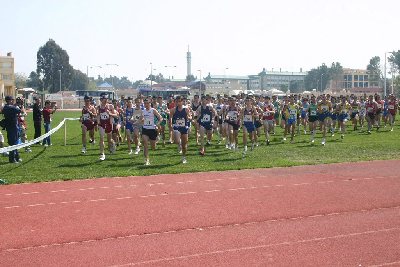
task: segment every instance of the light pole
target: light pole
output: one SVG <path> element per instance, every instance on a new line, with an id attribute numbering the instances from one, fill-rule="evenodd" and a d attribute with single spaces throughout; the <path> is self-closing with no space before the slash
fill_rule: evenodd
<path id="1" fill-rule="evenodd" d="M 165 67 L 167 70 L 169 76 L 169 80 L 171 81 L 171 77 L 169 68 L 175 68 L 178 66 L 168 66 L 166 65 Z"/>
<path id="2" fill-rule="evenodd" d="M 199 97 L 201 94 L 201 88 L 202 90 L 201 86 L 202 88 L 201 80 L 202 82 L 201 70 L 197 70 L 199 73 L 199 78 L 200 76 L 199 83 Z"/>
<path id="3" fill-rule="evenodd" d="M 321 94 L 323 90 L 322 91 L 323 85 L 323 78 L 324 72 L 323 74 L 322 72 L 320 81 L 321 85 L 320 83 L 321 87 Z"/>
<path id="4" fill-rule="evenodd" d="M 102 68 L 102 66 L 87 66 L 87 76 L 88 88 L 89 86 L 90 81 L 89 76 L 89 67 L 91 69 L 97 67 L 98 68 Z"/>
<path id="5" fill-rule="evenodd" d="M 119 65 L 114 63 L 107 63 L 104 65 L 109 66 L 115 66 L 119 67 Z M 111 74 L 112 78 L 111 76 L 112 80 L 112 86 L 114 90 L 113 79 L 113 74 Z"/>
<path id="6" fill-rule="evenodd" d="M 61 90 L 62 86 L 61 69 L 58 70 L 59 74 L 59 88 L 61 95 L 61 109 L 63 109 L 63 97 L 62 88 Z"/>
<path id="7" fill-rule="evenodd" d="M 152 74 L 153 66 L 152 68 L 152 64 L 150 61 L 151 71 L 150 76 L 151 88 L 150 88 L 152 91 L 152 78 L 153 80 Z"/>
<path id="8" fill-rule="evenodd" d="M 224 78 L 223 87 L 224 87 L 222 91 L 223 95 L 225 93 L 226 87 L 226 71 L 230 69 L 227 67 L 225 67 L 224 72 Z"/>

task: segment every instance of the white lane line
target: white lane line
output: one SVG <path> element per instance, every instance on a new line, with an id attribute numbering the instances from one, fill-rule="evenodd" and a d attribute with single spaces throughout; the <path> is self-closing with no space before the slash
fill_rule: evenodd
<path id="1" fill-rule="evenodd" d="M 222 190 L 214 189 L 216 190 L 211 190 L 203 191 L 206 193 L 219 192 Z"/>
<path id="2" fill-rule="evenodd" d="M 28 195 L 41 193 L 39 192 L 25 192 L 21 194 L 24 195 Z"/>
<path id="3" fill-rule="evenodd" d="M 394 261 L 396 262 L 391 262 L 383 263 L 375 265 L 371 265 L 367 267 L 378 267 L 387 266 L 400 265 L 400 261 Z"/>
<path id="4" fill-rule="evenodd" d="M 167 262 L 185 259 L 192 258 L 197 258 L 205 256 L 222 254 L 236 252 L 253 250 L 281 246 L 289 246 L 306 243 L 310 243 L 323 241 L 330 240 L 340 239 L 357 236 L 371 235 L 372 234 L 387 232 L 399 231 L 400 228 L 395 228 L 381 229 L 362 232 L 358 232 L 354 233 L 337 235 L 324 237 L 319 237 L 307 239 L 303 239 L 294 241 L 287 241 L 271 244 L 265 244 L 253 246 L 249 246 L 233 248 L 212 251 L 200 253 L 190 254 L 172 257 L 168 257 L 137 262 L 128 263 L 120 265 L 113 265 L 112 267 L 132 266 L 146 264 L 159 264 L 163 262 Z M 377 265 L 380 266 L 385 266 L 383 265 Z"/>
<path id="5" fill-rule="evenodd" d="M 101 201 L 105 201 L 108 199 L 94 199 L 92 200 L 88 200 L 91 202 L 97 202 Z"/>
<path id="6" fill-rule="evenodd" d="M 67 192 L 69 190 L 61 189 L 63 190 L 59 190 L 49 191 L 52 193 Z"/>
<path id="7" fill-rule="evenodd" d="M 5 207 L 5 209 L 11 209 L 15 208 L 19 208 L 22 206 L 8 206 L 10 207 Z"/>
<path id="8" fill-rule="evenodd" d="M 40 203 L 39 204 L 35 204 L 27 205 L 27 207 L 34 207 L 39 206 L 43 206 L 46 204 Z"/>

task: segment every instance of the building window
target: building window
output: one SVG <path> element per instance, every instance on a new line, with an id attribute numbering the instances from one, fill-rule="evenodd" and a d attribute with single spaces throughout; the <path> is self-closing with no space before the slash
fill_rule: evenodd
<path id="1" fill-rule="evenodd" d="M 364 82 L 364 87 L 369 87 L 369 86 L 368 82 Z"/>
<path id="2" fill-rule="evenodd" d="M 358 81 L 358 75 L 354 75 L 354 81 Z"/>
<path id="3" fill-rule="evenodd" d="M 363 80 L 364 76 L 363 75 L 359 75 L 359 81 L 363 81 L 364 79 Z"/>
<path id="4" fill-rule="evenodd" d="M 368 81 L 368 75 L 364 75 L 364 81 Z"/>
<path id="5" fill-rule="evenodd" d="M 3 68 L 12 68 L 12 63 L 10 62 L 2 62 L 1 64 L 0 62 L 0 67 Z"/>

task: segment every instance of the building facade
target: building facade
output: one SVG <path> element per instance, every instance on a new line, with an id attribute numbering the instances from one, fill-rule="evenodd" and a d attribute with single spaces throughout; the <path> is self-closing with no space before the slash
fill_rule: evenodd
<path id="1" fill-rule="evenodd" d="M 259 77 L 255 76 L 243 76 L 221 75 L 212 75 L 209 73 L 207 77 L 204 78 L 206 87 L 205 92 L 207 94 L 215 95 L 218 94 L 224 94 L 229 95 L 236 94 L 240 92 L 246 92 L 250 90 L 259 90 Z"/>
<path id="2" fill-rule="evenodd" d="M 337 79 L 333 79 L 329 81 L 329 87 L 332 92 L 343 92 L 344 89 L 347 93 L 362 94 L 375 94 L 375 93 L 379 94 L 383 94 L 383 88 L 380 84 L 380 80 L 372 80 L 370 75 L 367 70 L 361 69 L 356 69 L 344 68 L 342 76 L 338 77 Z"/>
<path id="3" fill-rule="evenodd" d="M 7 56 L 4 56 L 0 55 L 0 103 L 3 103 L 4 101 L 5 96 L 10 95 L 15 96 L 16 92 L 15 87 L 14 63 L 14 58 L 12 57 L 12 53 L 7 53 Z"/>
<path id="4" fill-rule="evenodd" d="M 258 75 L 260 80 L 260 90 L 264 90 L 277 89 L 283 90 L 284 89 L 289 90 L 296 85 L 296 90 L 304 90 L 304 80 L 308 72 L 302 72 L 302 69 L 300 72 L 276 71 L 268 71 L 264 68 L 260 74 Z"/>

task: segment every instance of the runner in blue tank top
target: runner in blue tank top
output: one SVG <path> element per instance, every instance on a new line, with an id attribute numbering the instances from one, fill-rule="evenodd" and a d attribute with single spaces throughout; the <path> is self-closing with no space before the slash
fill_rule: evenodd
<path id="1" fill-rule="evenodd" d="M 183 102 L 181 96 L 177 96 L 175 102 L 176 100 L 176 108 L 172 108 L 170 111 L 170 119 L 173 126 L 174 132 L 174 140 L 176 144 L 177 144 L 179 148 L 179 152 L 182 153 L 182 163 L 187 163 L 186 156 L 187 147 L 188 139 L 188 122 L 191 118 L 191 116 L 187 109 L 188 108 L 183 107 Z"/>
<path id="2" fill-rule="evenodd" d="M 206 96 L 203 95 L 201 98 L 201 104 L 197 109 L 196 113 L 197 121 L 199 125 L 200 141 L 201 146 L 200 151 L 200 155 L 204 155 L 205 153 L 205 145 L 204 138 L 205 132 L 207 135 L 207 143 L 210 143 L 212 138 L 213 123 L 213 119 L 216 115 L 216 112 L 212 106 L 207 104 L 207 100 Z"/>

